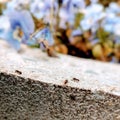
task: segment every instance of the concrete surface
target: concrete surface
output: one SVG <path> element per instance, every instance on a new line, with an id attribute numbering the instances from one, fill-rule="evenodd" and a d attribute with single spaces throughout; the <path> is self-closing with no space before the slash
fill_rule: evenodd
<path id="1" fill-rule="evenodd" d="M 23 51 L 19 54 L 11 48 L 4 42 L 0 40 L 0 120 L 120 120 L 120 65 L 116 64 L 103 63 L 98 61 L 88 60 L 63 55 L 59 55 L 58 54 L 59 58 L 53 58 L 49 57 L 38 49 L 32 49 L 22 46 Z"/>

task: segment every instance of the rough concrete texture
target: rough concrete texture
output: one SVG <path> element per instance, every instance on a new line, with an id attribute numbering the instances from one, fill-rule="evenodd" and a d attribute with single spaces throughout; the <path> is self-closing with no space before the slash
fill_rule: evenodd
<path id="1" fill-rule="evenodd" d="M 37 49 L 30 49 L 23 46 L 23 51 L 19 54 L 17 53 L 4 42 L 0 42 L 0 103 L 0 120 L 120 120 L 120 65 L 116 64 L 111 64 L 82 59 L 77 58 L 69 56 L 62 55 L 58 55 L 60 58 L 50 58 L 44 53 Z"/>

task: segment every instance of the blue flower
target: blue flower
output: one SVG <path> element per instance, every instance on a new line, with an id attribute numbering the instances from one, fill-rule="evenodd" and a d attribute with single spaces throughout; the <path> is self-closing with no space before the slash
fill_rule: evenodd
<path id="1" fill-rule="evenodd" d="M 21 7 L 27 7 L 28 3 L 29 5 L 31 0 L 10 0 L 10 1 L 6 3 L 7 11 L 9 8 L 9 11 L 16 9 L 21 9 Z"/>
<path id="2" fill-rule="evenodd" d="M 58 5 L 57 0 L 53 2 L 55 3 L 52 3 L 52 0 L 50 0 L 48 3 L 48 0 L 43 0 L 45 1 L 41 0 L 37 0 L 33 2 L 30 4 L 30 10 L 33 15 L 34 16 L 38 19 L 40 19 L 44 18 L 49 14 L 50 16 L 50 11 L 52 10 L 50 10 L 53 6 L 54 10 L 54 13 L 58 13 L 56 12 L 58 8 Z"/>
<path id="3" fill-rule="evenodd" d="M 60 19 L 60 23 L 59 27 L 63 28 L 64 30 L 67 26 L 66 27 L 66 23 L 69 23 L 70 28 L 72 26 L 73 27 L 74 26 L 75 18 L 76 13 L 77 13 L 81 10 L 85 8 L 85 2 L 82 0 L 64 0 L 62 5 L 60 9 L 59 15 Z"/>
<path id="4" fill-rule="evenodd" d="M 116 14 L 120 13 L 120 7 L 117 3 L 113 2 L 112 1 L 109 5 L 109 6 L 106 10 L 106 11 L 108 14 L 111 13 Z"/>
<path id="5" fill-rule="evenodd" d="M 116 4 L 118 3 L 110 3 L 109 7 L 106 9 L 106 14 L 107 12 L 106 17 L 103 21 L 102 25 L 105 30 L 116 35 L 119 34 L 120 34 L 119 32 L 119 28 L 118 27 L 116 27 L 120 25 L 120 17 L 116 15 L 119 13 L 120 13 L 120 7 Z"/>
<path id="6" fill-rule="evenodd" d="M 96 3 L 94 4 L 92 4 L 87 7 L 85 13 L 84 17 L 80 23 L 80 25 L 84 31 L 91 29 L 94 27 L 100 26 L 98 24 L 99 20 L 102 20 L 106 15 L 104 11 L 103 13 L 103 6 L 102 5 L 97 3 L 94 1 L 92 1 Z"/>
<path id="7" fill-rule="evenodd" d="M 30 12 L 38 19 L 40 19 L 44 17 L 46 12 L 45 7 L 44 1 L 37 0 L 33 2 L 30 4 Z"/>
<path id="8" fill-rule="evenodd" d="M 14 9 L 9 11 L 9 9 L 5 11 L 4 14 L 4 15 L 8 17 L 9 22 L 10 26 L 8 30 L 7 31 L 7 32 L 2 32 L 1 37 L 2 35 L 3 39 L 7 40 L 9 44 L 15 48 L 17 50 L 21 49 L 20 48 L 20 44 L 21 42 L 26 43 L 26 41 L 29 39 L 30 33 L 31 35 L 34 31 L 34 23 L 32 18 L 29 12 L 30 11 L 24 10 L 14 10 Z M 19 34 L 19 30 L 22 31 L 23 35 L 21 36 L 17 35 Z M 6 24 L 5 21 L 4 24 Z M 3 30 L 5 31 L 5 29 Z"/>

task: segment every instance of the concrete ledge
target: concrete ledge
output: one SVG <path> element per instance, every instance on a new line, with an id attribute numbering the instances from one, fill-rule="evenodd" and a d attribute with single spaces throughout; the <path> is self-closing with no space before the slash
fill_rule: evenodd
<path id="1" fill-rule="evenodd" d="M 24 47 L 22 53 L 18 54 L 5 43 L 0 41 L 0 50 L 1 48 L 0 55 L 1 56 L 0 63 L 0 120 L 120 120 L 120 66 L 116 64 L 116 65 L 88 60 L 81 59 L 69 56 L 59 55 L 59 58 L 50 58 L 39 50 L 37 49 L 31 49 Z"/>

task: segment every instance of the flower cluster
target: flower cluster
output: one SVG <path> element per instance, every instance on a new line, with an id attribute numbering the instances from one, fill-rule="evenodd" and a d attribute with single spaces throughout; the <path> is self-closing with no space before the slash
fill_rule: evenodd
<path id="1" fill-rule="evenodd" d="M 39 44 L 39 38 L 43 39 L 48 40 L 49 44 L 53 46 L 55 50 L 65 54 L 69 54 L 81 57 L 89 58 L 93 58 L 99 60 L 113 62 L 120 62 L 120 0 L 117 0 L 117 2 L 111 2 L 106 6 L 100 3 L 100 0 L 44 0 L 14 0 L 6 2 L 0 4 L 5 7 L 1 7 L 2 13 L 0 17 L 0 23 L 3 23 L 0 27 L 0 37 L 8 41 L 15 49 L 20 50 L 20 44 L 23 43 L 30 45 Z M 43 27 L 43 30 L 39 29 L 44 24 L 48 24 L 49 22 L 49 27 Z M 35 32 L 31 40 L 30 35 Z M 54 41 L 52 37 L 52 36 L 54 36 Z M 36 33 L 35 31 L 38 29 Z"/>

